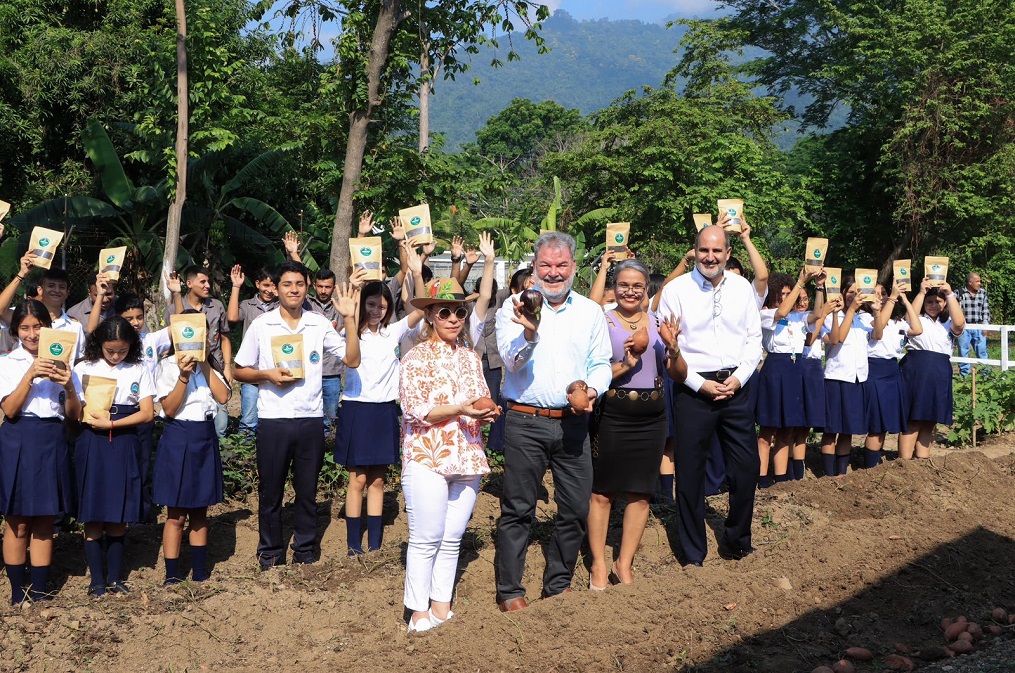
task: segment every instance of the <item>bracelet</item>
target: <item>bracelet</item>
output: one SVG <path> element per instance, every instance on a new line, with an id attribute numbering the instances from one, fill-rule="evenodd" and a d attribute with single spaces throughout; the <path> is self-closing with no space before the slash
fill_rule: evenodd
<path id="1" fill-rule="evenodd" d="M 666 357 L 669 359 L 673 359 L 679 356 L 680 352 L 679 348 L 675 350 L 672 350 L 668 348 L 666 350 Z"/>
<path id="2" fill-rule="evenodd" d="M 463 258 L 465 256 L 461 256 L 456 258 L 452 256 L 451 261 L 452 263 L 456 263 L 460 262 Z"/>
<path id="3" fill-rule="evenodd" d="M 25 279 L 25 277 L 20 275 L 16 275 L 16 278 L 20 281 L 24 281 Z"/>
<path id="4" fill-rule="evenodd" d="M 805 289 L 805 286 L 798 283 L 795 286 L 796 289 L 803 290 Z"/>
<path id="5" fill-rule="evenodd" d="M 189 377 L 188 379 L 184 379 L 181 375 L 179 378 L 178 376 L 178 381 L 182 382 L 186 385 L 190 384 L 189 383 Z"/>

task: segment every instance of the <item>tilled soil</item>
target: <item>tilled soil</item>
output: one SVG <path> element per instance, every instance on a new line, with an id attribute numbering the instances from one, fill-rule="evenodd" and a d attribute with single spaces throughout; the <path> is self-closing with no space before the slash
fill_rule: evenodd
<path id="1" fill-rule="evenodd" d="M 714 534 L 704 568 L 682 568 L 673 557 L 676 543 L 672 510 L 658 509 L 650 521 L 635 567 L 636 583 L 597 593 L 587 591 L 588 572 L 579 564 L 571 594 L 534 602 L 527 611 L 499 614 L 494 597 L 494 541 L 499 475 L 487 479 L 463 544 L 454 620 L 427 634 L 407 636 L 401 599 L 407 529 L 401 501 L 390 493 L 383 549 L 357 558 L 346 557 L 341 502 L 320 502 L 321 561 L 259 573 L 254 556 L 257 541 L 256 502 L 231 502 L 214 508 L 211 531 L 212 581 L 163 589 L 159 526 L 135 526 L 128 538 L 130 595 L 88 599 L 81 536 L 64 534 L 57 540 L 53 601 L 22 608 L 0 607 L 0 671 L 254 671 L 275 670 L 330 671 L 712 671 L 805 672 L 840 659 L 848 646 L 862 646 L 875 653 L 873 662 L 854 662 L 857 671 L 881 671 L 897 643 L 914 652 L 945 645 L 940 620 L 964 614 L 987 627 L 992 607 L 1015 609 L 1015 513 L 1010 505 L 1015 486 L 1015 461 L 1009 439 L 991 441 L 982 452 L 939 452 L 931 462 L 894 462 L 836 479 L 808 479 L 759 492 L 754 521 L 756 553 L 736 563 L 718 559 Z M 539 596 L 544 544 L 549 538 L 554 507 L 552 483 L 547 475 L 547 502 L 541 502 L 529 549 L 526 582 L 530 598 Z M 1009 652 L 1010 627 L 1004 624 L 1002 636 L 989 636 L 974 646 L 984 654 Z M 709 498 L 709 527 L 720 532 L 727 498 Z M 960 670 L 961 657 L 936 664 L 934 670 Z M 615 515 L 609 543 L 619 544 L 619 512 Z M 932 666 L 913 656 L 919 667 Z"/>

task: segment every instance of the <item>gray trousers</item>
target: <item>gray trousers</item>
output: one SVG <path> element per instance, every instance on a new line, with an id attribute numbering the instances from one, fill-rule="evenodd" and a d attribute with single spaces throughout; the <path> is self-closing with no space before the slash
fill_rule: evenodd
<path id="1" fill-rule="evenodd" d="M 569 588 L 580 548 L 586 532 L 593 473 L 587 419 L 584 415 L 552 419 L 507 410 L 505 426 L 505 454 L 503 493 L 501 499 L 501 516 L 498 522 L 496 545 L 497 591 L 499 601 L 526 595 L 522 582 L 531 526 L 534 520 L 535 507 L 546 469 L 550 468 L 554 484 L 554 500 L 558 509 L 553 533 L 546 550 L 547 563 L 543 578 L 543 592 L 551 597 Z"/>

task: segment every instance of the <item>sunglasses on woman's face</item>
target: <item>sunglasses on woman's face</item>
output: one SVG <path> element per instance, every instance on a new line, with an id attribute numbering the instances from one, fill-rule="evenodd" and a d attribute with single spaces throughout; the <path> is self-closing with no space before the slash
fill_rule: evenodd
<path id="1" fill-rule="evenodd" d="M 464 307 L 460 307 L 452 311 L 449 307 L 444 307 L 436 312 L 436 318 L 442 321 L 446 321 L 451 317 L 452 313 L 460 320 L 465 320 L 468 315 L 468 309 Z"/>

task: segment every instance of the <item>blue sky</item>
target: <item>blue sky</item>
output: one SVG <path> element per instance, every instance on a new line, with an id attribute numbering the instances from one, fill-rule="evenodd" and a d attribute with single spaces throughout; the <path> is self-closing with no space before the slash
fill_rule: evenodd
<path id="1" fill-rule="evenodd" d="M 714 0 L 544 0 L 551 10 L 563 9 L 577 19 L 635 19 L 651 23 L 676 14 L 683 18 L 709 18 L 716 14 L 719 3 Z"/>

